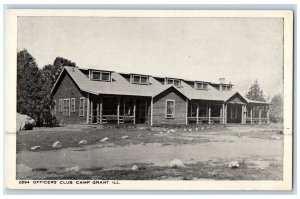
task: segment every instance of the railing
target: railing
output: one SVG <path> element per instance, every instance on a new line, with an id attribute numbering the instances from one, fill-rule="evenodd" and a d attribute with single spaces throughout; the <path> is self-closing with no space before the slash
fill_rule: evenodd
<path id="1" fill-rule="evenodd" d="M 216 122 L 220 122 L 222 121 L 222 117 L 197 117 L 199 118 L 195 117 L 189 116 L 191 117 L 187 117 L 189 122 L 196 122 L 197 124 L 197 120 L 198 118 L 198 122 L 199 124 L 203 123 L 207 123 L 212 124 Z"/>
<path id="2" fill-rule="evenodd" d="M 247 118 L 246 121 L 247 122 L 252 124 L 257 123 L 259 124 L 264 123 L 269 123 L 269 119 L 267 118 Z"/>
<path id="3" fill-rule="evenodd" d="M 121 124 L 125 122 L 130 122 L 132 121 L 133 123 L 134 117 L 135 116 L 127 115 L 120 115 L 118 120 L 118 116 L 119 115 L 102 115 L 102 123 L 105 123 L 103 124 L 110 122 L 118 122 L 119 120 L 120 125 Z M 97 121 L 100 121 L 100 117 L 99 115 L 99 120 Z"/>

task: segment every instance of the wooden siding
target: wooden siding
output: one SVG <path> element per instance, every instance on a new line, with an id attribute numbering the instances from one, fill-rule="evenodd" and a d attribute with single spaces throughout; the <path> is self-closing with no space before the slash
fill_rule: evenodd
<path id="1" fill-rule="evenodd" d="M 186 124 L 186 116 L 187 112 L 186 107 L 186 98 L 181 94 L 173 88 L 169 89 L 168 89 L 159 95 L 154 98 L 153 103 L 153 115 L 152 113 L 153 119 L 153 125 L 162 124 Z M 165 112 L 166 110 L 166 100 L 175 100 L 175 118 L 166 118 Z"/>
<path id="2" fill-rule="evenodd" d="M 67 124 L 80 123 L 86 123 L 86 107 L 87 99 L 85 98 L 85 103 L 84 116 L 79 116 L 79 109 L 80 97 L 85 97 L 83 93 L 82 93 L 67 73 L 65 73 L 58 86 L 56 91 L 53 96 L 53 100 L 57 101 L 56 102 L 56 118 L 59 123 L 63 122 L 63 123 Z M 64 99 L 69 98 L 71 102 L 71 98 L 75 98 L 75 112 L 70 112 L 70 116 L 65 116 L 62 114 L 64 113 L 59 111 L 59 99 Z"/>

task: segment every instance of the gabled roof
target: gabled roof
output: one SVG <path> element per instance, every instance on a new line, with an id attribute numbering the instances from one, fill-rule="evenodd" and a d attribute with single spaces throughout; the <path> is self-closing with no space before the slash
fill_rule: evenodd
<path id="1" fill-rule="evenodd" d="M 247 98 L 248 103 L 253 104 L 262 104 L 260 105 L 270 104 L 270 102 L 265 102 L 261 101 L 251 100 Z"/>
<path id="2" fill-rule="evenodd" d="M 241 103 L 245 104 L 243 103 L 248 103 L 247 99 L 240 94 L 241 93 L 236 92 L 236 93 L 231 96 L 231 97 L 226 100 L 226 102 L 232 103 L 234 100 L 234 103 Z M 236 100 L 237 99 L 239 100 Z"/>
<path id="3" fill-rule="evenodd" d="M 256 101 L 250 100 L 245 97 L 241 95 L 236 91 L 220 91 L 209 85 L 208 90 L 199 90 L 195 89 L 184 81 L 182 81 L 180 87 L 178 87 L 171 85 L 164 85 L 155 78 L 156 77 L 149 76 L 149 85 L 132 84 L 123 76 L 119 73 L 115 72 L 111 72 L 112 82 L 99 81 L 95 81 L 89 80 L 87 76 L 77 67 L 73 67 L 65 66 L 59 77 L 56 82 L 51 91 L 52 93 L 58 85 L 57 85 L 63 73 L 67 72 L 76 84 L 81 90 L 89 93 L 98 94 L 122 95 L 133 96 L 139 96 L 152 97 L 156 96 L 162 92 L 172 87 L 174 88 L 183 95 L 187 98 L 191 100 L 205 100 L 222 101 L 226 101 L 236 94 L 240 95 L 244 100 L 250 103 L 259 103 Z M 269 104 L 264 102 L 258 102 L 264 104 Z"/>

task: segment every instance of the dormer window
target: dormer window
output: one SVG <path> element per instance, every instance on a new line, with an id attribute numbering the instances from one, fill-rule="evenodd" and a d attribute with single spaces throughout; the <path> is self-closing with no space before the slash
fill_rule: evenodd
<path id="1" fill-rule="evenodd" d="M 166 84 L 172 84 L 178 87 L 180 87 L 181 83 L 181 80 L 177 79 L 174 79 L 166 78 Z"/>
<path id="2" fill-rule="evenodd" d="M 208 88 L 208 84 L 204 82 L 195 82 L 195 88 L 201 90 L 207 90 Z"/>
<path id="3" fill-rule="evenodd" d="M 91 80 L 106 81 L 111 81 L 111 73 L 106 71 L 91 71 L 91 78 L 90 78 Z"/>
<path id="4" fill-rule="evenodd" d="M 232 87 L 231 85 L 221 85 L 221 91 L 230 91 Z"/>
<path id="5" fill-rule="evenodd" d="M 131 82 L 135 84 L 139 84 L 148 85 L 149 83 L 149 76 L 137 75 L 132 75 L 131 78 Z"/>

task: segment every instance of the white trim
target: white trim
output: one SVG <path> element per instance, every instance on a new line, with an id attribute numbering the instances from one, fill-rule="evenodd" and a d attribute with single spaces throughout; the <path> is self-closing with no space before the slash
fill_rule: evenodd
<path id="1" fill-rule="evenodd" d="M 194 86 L 195 89 L 198 90 L 208 90 L 208 87 L 209 83 L 205 82 L 203 82 L 195 81 Z M 198 85 L 201 85 L 201 87 L 198 87 Z M 207 88 L 204 88 L 204 84 L 206 87 Z"/>
<path id="2" fill-rule="evenodd" d="M 165 110 L 165 118 L 166 118 L 170 119 L 168 118 L 173 119 L 175 118 L 175 100 L 166 99 Z M 167 112 L 168 108 L 167 109 L 168 103 L 169 102 L 173 102 L 173 111 L 172 116 L 168 116 Z"/>
<path id="3" fill-rule="evenodd" d="M 58 110 L 60 110 L 57 112 L 63 112 L 63 99 L 59 99 L 59 106 Z"/>
<path id="4" fill-rule="evenodd" d="M 225 105 L 223 102 L 222 107 L 222 124 L 225 124 Z"/>
<path id="5" fill-rule="evenodd" d="M 145 85 L 149 85 L 149 76 L 145 75 L 131 74 L 130 81 L 132 84 L 138 84 Z M 146 77 L 147 79 L 146 83 L 142 83 L 141 79 L 143 78 L 141 77 Z M 134 79 L 134 77 L 139 77 L 139 82 L 135 82 Z"/>
<path id="6" fill-rule="evenodd" d="M 85 109 L 85 97 L 80 97 L 79 100 L 79 116 L 82 117 L 85 115 L 85 111 L 84 113 Z M 83 109 L 82 114 L 81 113 L 81 105 Z M 81 104 L 81 100 L 83 99 L 83 101 Z"/>
<path id="7" fill-rule="evenodd" d="M 71 102 L 70 97 L 68 101 L 69 101 L 69 111 L 68 116 L 70 116 L 71 106 Z"/>
<path id="8" fill-rule="evenodd" d="M 188 100 L 186 97 L 186 122 L 185 122 L 187 126 L 188 124 Z M 199 111 L 197 114 L 197 122 L 198 124 L 198 119 Z M 198 110 L 199 107 L 199 103 L 197 108 Z M 191 105 L 192 107 L 192 104 Z"/>
<path id="9" fill-rule="evenodd" d="M 51 90 L 51 94 L 53 92 L 54 88 L 55 88 L 57 83 L 58 83 L 59 80 L 62 75 L 63 72 L 65 72 L 63 71 L 67 69 L 64 68 L 63 69 L 59 75 L 56 81 Z"/>
<path id="10" fill-rule="evenodd" d="M 63 116 L 70 116 L 70 107 L 71 109 L 70 104 L 70 98 L 64 98 L 63 101 Z M 65 112 L 65 109 L 67 106 L 65 106 L 65 102 L 69 102 L 68 103 L 68 114 L 66 110 Z"/>
<path id="11" fill-rule="evenodd" d="M 71 98 L 71 105 L 70 110 L 71 108 L 70 112 L 75 112 L 76 110 L 76 105 L 75 107 L 76 103 L 76 98 Z M 74 103 L 74 109 L 72 109 L 73 101 Z"/>
<path id="12" fill-rule="evenodd" d="M 151 109 L 150 118 L 151 116 L 150 121 L 150 126 L 154 125 L 153 124 L 153 97 L 151 97 Z"/>
<path id="13" fill-rule="evenodd" d="M 90 107 L 89 109 L 90 106 L 89 93 L 86 95 L 88 95 L 87 100 L 87 123 L 89 123 L 89 111 Z"/>
<path id="14" fill-rule="evenodd" d="M 167 78 L 166 76 L 165 80 L 165 84 L 168 85 L 170 84 L 176 86 L 176 87 L 180 87 L 181 85 L 181 79 L 171 78 Z M 175 81 L 179 81 L 179 85 L 175 85 L 174 81 L 175 83 Z M 168 83 L 168 81 L 172 81 L 172 83 Z"/>
<path id="15" fill-rule="evenodd" d="M 90 78 L 88 79 L 92 80 L 99 81 L 111 82 L 111 72 L 105 71 L 91 70 L 89 71 L 91 71 L 90 74 Z M 109 75 L 109 79 L 107 80 L 103 80 L 102 75 L 104 74 L 102 73 L 107 73 Z M 94 73 L 99 73 L 99 79 L 94 79 L 93 76 Z"/>

